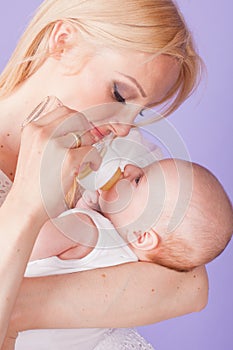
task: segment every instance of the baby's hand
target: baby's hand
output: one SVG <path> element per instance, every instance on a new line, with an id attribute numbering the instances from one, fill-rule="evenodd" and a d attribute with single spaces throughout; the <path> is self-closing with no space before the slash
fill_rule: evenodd
<path id="1" fill-rule="evenodd" d="M 95 191 L 85 190 L 83 194 L 81 199 L 77 202 L 76 207 L 79 208 L 98 210 L 100 209 L 99 206 L 99 195 L 98 191 Z"/>

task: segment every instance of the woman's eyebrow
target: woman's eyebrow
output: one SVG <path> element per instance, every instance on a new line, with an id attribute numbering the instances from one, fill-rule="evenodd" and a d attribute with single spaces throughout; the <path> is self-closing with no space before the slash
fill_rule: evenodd
<path id="1" fill-rule="evenodd" d="M 142 96 L 142 97 L 146 98 L 147 96 L 141 85 L 139 83 L 134 77 L 124 74 L 120 72 L 116 72 L 127 78 L 132 82 L 135 84 L 139 91 Z"/>

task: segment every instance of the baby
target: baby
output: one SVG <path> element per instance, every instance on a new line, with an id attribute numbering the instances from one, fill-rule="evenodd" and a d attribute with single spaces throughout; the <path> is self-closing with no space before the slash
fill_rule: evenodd
<path id="1" fill-rule="evenodd" d="M 232 206 L 223 188 L 215 176 L 202 166 L 187 161 L 176 159 L 166 159 L 152 163 L 143 169 L 131 164 L 126 165 L 120 179 L 110 190 L 97 192 L 99 212 L 90 208 L 78 208 L 70 209 L 57 218 L 47 222 L 41 230 L 33 250 L 28 268 L 30 271 L 30 265 L 41 259 L 54 258 L 64 260 L 72 260 L 87 261 L 91 269 L 91 260 L 99 259 L 98 267 L 106 266 L 106 259 L 110 259 L 112 265 L 136 260 L 152 262 L 180 271 L 188 271 L 200 265 L 208 263 L 220 254 L 225 248 L 231 238 L 233 230 L 233 213 Z M 67 272 L 72 272 L 67 265 Z M 60 273 L 58 268 L 56 273 Z"/>

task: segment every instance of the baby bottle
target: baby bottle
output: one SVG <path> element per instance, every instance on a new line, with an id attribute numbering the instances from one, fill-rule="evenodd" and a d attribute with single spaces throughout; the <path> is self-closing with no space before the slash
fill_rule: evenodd
<path id="1" fill-rule="evenodd" d="M 100 141 L 92 146 L 96 147 L 102 158 L 102 163 L 97 171 L 93 171 L 88 164 L 78 175 L 77 178 L 78 183 L 84 188 L 88 190 L 94 191 L 98 189 L 104 190 L 108 190 L 117 182 L 120 177 L 122 173 L 120 167 L 120 158 L 112 148 L 110 143 L 106 144 L 104 141 Z"/>

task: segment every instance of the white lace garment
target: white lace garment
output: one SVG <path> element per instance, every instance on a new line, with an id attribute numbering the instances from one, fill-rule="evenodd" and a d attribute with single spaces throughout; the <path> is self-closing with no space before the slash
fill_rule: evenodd
<path id="1" fill-rule="evenodd" d="M 8 177 L 0 170 L 0 206 L 1 206 L 5 199 L 12 185 L 12 183 Z"/>
<path id="2" fill-rule="evenodd" d="M 114 329 L 109 329 L 104 335 L 104 339 L 101 341 L 99 343 L 93 350 L 149 350 L 154 350 L 154 349 L 135 329 L 129 328 L 118 328 Z"/>

